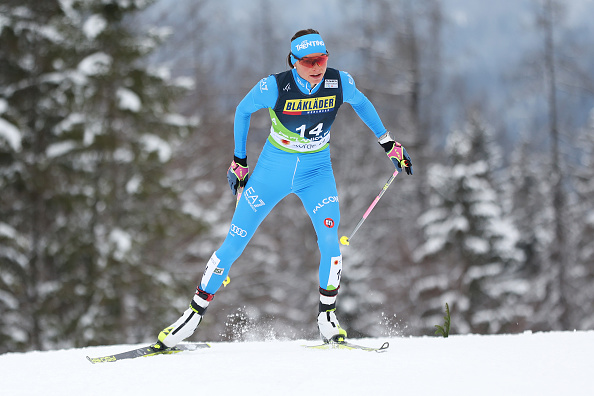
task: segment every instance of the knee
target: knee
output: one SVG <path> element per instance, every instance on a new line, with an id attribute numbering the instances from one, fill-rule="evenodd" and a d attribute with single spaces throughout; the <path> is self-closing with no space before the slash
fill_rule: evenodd
<path id="1" fill-rule="evenodd" d="M 318 243 L 319 249 L 322 255 L 336 256 L 340 254 L 340 245 L 338 236 L 337 232 L 333 231 L 331 232 L 325 232 L 318 234 Z"/>

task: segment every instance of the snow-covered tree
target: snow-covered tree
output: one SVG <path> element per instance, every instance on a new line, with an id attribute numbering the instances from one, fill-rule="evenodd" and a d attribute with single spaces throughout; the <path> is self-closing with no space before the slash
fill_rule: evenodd
<path id="1" fill-rule="evenodd" d="M 558 308 L 559 294 L 555 292 L 558 279 L 557 266 L 553 263 L 550 252 L 551 247 L 555 242 L 553 229 L 554 219 L 552 192 L 549 167 L 550 159 L 546 153 L 533 151 L 532 142 L 522 138 L 511 155 L 508 174 L 508 181 L 505 185 L 505 196 L 509 201 L 506 206 L 515 225 L 519 231 L 518 247 L 524 252 L 524 258 L 520 271 L 521 275 L 530 281 L 530 291 L 524 295 L 523 302 L 530 306 L 532 313 L 529 319 L 531 329 L 538 330 L 547 330 L 555 327 L 559 320 L 559 316 L 562 311 Z"/>
<path id="2" fill-rule="evenodd" d="M 66 88 L 58 91 L 62 78 L 53 72 L 64 57 L 74 55 L 72 45 L 56 45 L 65 38 L 59 34 L 55 22 L 63 17 L 58 1 L 49 1 L 37 8 L 31 1 L 20 2 L 3 3 L 0 22 L 0 68 L 0 101 L 1 105 L 0 142 L 3 160 L 1 167 L 3 239 L 2 244 L 2 298 L 0 302 L 3 317 L 1 349 L 10 348 L 40 347 L 42 327 L 40 312 L 45 308 L 41 302 L 43 297 L 55 291 L 57 273 L 51 265 L 44 265 L 46 248 L 57 249 L 46 241 L 54 236 L 47 225 L 50 216 L 63 223 L 62 217 L 45 209 L 55 194 L 48 191 L 51 184 L 59 185 L 47 175 L 57 169 L 50 166 L 45 153 L 53 139 L 52 129 L 67 116 L 67 111 L 56 104 L 64 100 L 71 94 Z"/>
<path id="3" fill-rule="evenodd" d="M 574 296 L 573 301 L 575 305 L 572 310 L 574 317 L 574 326 L 579 329 L 591 329 L 594 325 L 594 202 L 594 109 L 590 114 L 590 121 L 587 127 L 582 132 L 580 141 L 583 152 L 576 176 L 576 183 L 578 202 L 573 209 L 575 218 L 582 220 L 574 223 L 577 228 L 576 232 L 575 263 L 572 275 L 574 279 Z"/>
<path id="4" fill-rule="evenodd" d="M 166 166 L 182 133 L 188 131 L 189 121 L 173 112 L 172 104 L 186 89 L 170 79 L 165 70 L 150 70 L 141 62 L 162 40 L 161 34 L 134 32 L 126 21 L 137 11 L 148 5 L 147 1 L 50 1 L 42 3 L 28 1 L 3 4 L 0 36 L 3 71 L 0 78 L 1 150 L 0 183 L 3 189 L 1 255 L 2 276 L 0 306 L 3 318 L 1 348 L 45 348 L 54 346 L 139 340 L 159 331 L 146 325 L 162 326 L 156 316 L 168 307 L 173 294 L 166 292 L 174 283 L 166 276 L 168 239 L 185 226 L 188 216 L 182 212 L 177 185 L 166 173 Z"/>
<path id="5" fill-rule="evenodd" d="M 517 249 L 518 231 L 504 213 L 502 198 L 498 190 L 494 175 L 501 158 L 491 132 L 477 112 L 471 114 L 464 128 L 454 130 L 448 138 L 447 149 L 451 161 L 451 165 L 433 164 L 429 170 L 429 179 L 432 190 L 430 197 L 431 208 L 419 220 L 425 234 L 425 240 L 415 253 L 419 265 L 425 267 L 424 275 L 412 285 L 410 295 L 412 302 L 425 307 L 422 319 L 427 325 L 439 323 L 444 303 L 448 303 L 452 311 L 452 326 L 459 332 L 473 332 L 488 333 L 509 330 L 509 325 L 525 314 L 514 305 L 529 286 L 514 276 L 517 264 L 522 258 L 521 252 Z M 428 275 L 428 268 L 432 268 L 434 275 Z"/>

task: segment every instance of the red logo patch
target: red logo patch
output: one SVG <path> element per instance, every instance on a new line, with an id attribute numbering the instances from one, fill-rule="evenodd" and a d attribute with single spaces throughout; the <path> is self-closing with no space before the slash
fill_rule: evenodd
<path id="1" fill-rule="evenodd" d="M 329 228 L 333 228 L 334 227 L 334 223 L 333 219 L 329 218 L 326 218 L 324 221 L 324 225 Z"/>

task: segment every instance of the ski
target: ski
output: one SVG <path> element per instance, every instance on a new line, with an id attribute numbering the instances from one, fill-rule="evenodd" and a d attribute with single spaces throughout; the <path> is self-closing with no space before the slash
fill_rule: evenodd
<path id="1" fill-rule="evenodd" d="M 112 362 L 127 359 L 131 359 L 139 357 L 156 356 L 154 355 L 171 354 L 178 353 L 184 351 L 194 351 L 203 348 L 210 348 L 210 345 L 206 343 L 183 343 L 171 348 L 159 349 L 157 344 L 146 346 L 116 354 L 100 357 L 85 357 L 93 364 L 97 363 Z"/>
<path id="2" fill-rule="evenodd" d="M 379 347 L 371 347 L 363 346 L 351 343 L 346 341 L 340 342 L 334 342 L 311 346 L 305 345 L 303 346 L 309 349 L 324 349 L 322 350 L 332 349 L 360 350 L 378 352 L 385 352 L 388 348 L 390 343 L 385 342 Z"/>

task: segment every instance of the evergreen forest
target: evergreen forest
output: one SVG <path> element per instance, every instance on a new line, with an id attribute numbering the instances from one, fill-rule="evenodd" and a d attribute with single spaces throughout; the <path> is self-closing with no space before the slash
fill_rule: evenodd
<path id="1" fill-rule="evenodd" d="M 261 78 L 285 70 L 291 36 L 303 27 L 319 29 L 330 52 L 329 66 L 348 71 L 376 108 L 384 124 L 412 156 L 414 175 L 399 174 L 350 243 L 342 249 L 344 267 L 337 312 L 350 337 L 433 335 L 447 305 L 449 334 L 494 334 L 594 328 L 594 54 L 594 28 L 587 16 L 588 0 L 501 0 L 487 13 L 471 0 L 367 0 L 317 1 L 227 0 L 0 0 L 0 353 L 151 341 L 186 309 L 208 259 L 225 238 L 235 206 L 225 175 L 233 156 L 234 107 Z M 292 194 L 275 207 L 231 270 L 231 282 L 218 292 L 194 338 L 211 342 L 275 338 L 317 338 L 318 276 L 319 256 L 314 229 L 298 198 Z M 394 170 L 374 136 L 349 105 L 343 105 L 332 128 L 331 153 L 341 206 L 340 234 L 348 236 Z M 267 111 L 253 114 L 248 142 L 248 163 L 252 170 L 271 127 Z"/>

